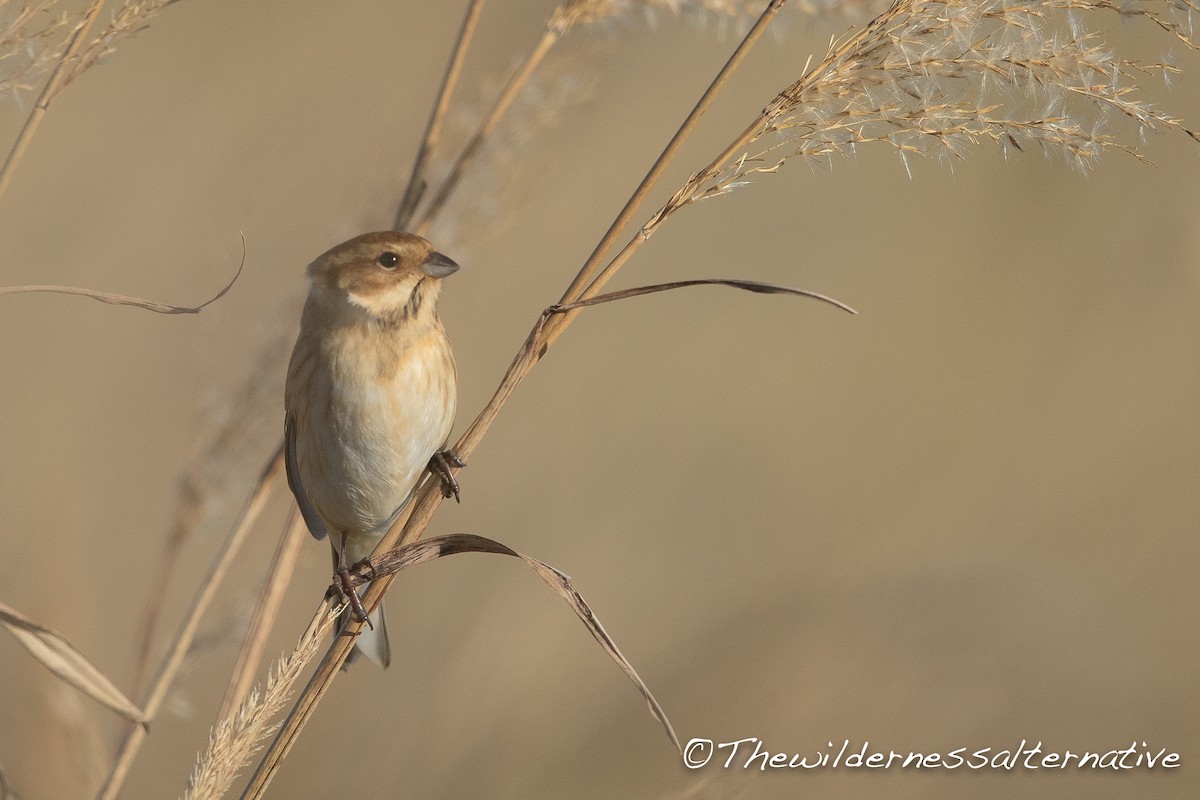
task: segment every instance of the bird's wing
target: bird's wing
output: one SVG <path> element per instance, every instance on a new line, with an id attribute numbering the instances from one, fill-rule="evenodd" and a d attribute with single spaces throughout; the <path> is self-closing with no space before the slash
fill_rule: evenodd
<path id="1" fill-rule="evenodd" d="M 293 415 L 288 414 L 285 421 L 285 462 L 288 485 L 294 496 L 309 531 L 318 541 L 327 538 L 327 529 L 301 482 L 296 452 L 296 441 L 295 420 Z"/>

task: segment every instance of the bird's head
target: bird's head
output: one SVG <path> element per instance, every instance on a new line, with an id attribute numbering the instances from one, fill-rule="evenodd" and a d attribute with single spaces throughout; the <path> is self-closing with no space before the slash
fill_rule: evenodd
<path id="1" fill-rule="evenodd" d="M 328 250 L 309 265 L 308 272 L 312 285 L 311 297 L 331 309 L 345 303 L 352 310 L 377 319 L 395 321 L 434 314 L 441 279 L 457 271 L 460 265 L 435 250 L 427 240 L 414 234 L 386 231 L 360 235 Z"/>

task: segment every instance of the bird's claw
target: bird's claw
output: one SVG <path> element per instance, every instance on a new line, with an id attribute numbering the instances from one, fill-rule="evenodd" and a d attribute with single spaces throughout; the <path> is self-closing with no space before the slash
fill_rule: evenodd
<path id="1" fill-rule="evenodd" d="M 373 625 L 363 606 L 357 591 L 353 583 L 350 569 L 344 566 L 339 566 L 335 574 L 335 586 L 343 601 L 349 605 L 359 621 L 364 623 L 373 631 Z"/>
<path id="2" fill-rule="evenodd" d="M 370 570 L 370 575 L 374 577 L 374 568 L 369 559 L 365 558 L 348 568 L 345 557 L 346 536 L 342 535 L 342 547 L 339 549 L 333 584 L 342 601 L 350 606 L 359 621 L 366 624 L 373 631 L 373 625 L 362 604 L 361 599 L 353 582 L 353 572 L 365 573 L 364 567 Z"/>
<path id="3" fill-rule="evenodd" d="M 451 469 L 466 467 L 466 463 L 453 449 L 449 448 L 435 453 L 430 459 L 428 467 L 430 472 L 441 482 L 443 498 L 455 497 L 456 502 L 461 502 L 459 485 Z"/>

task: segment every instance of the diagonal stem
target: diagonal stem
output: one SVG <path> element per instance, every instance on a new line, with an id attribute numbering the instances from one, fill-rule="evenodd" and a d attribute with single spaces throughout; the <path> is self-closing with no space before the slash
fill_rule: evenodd
<path id="1" fill-rule="evenodd" d="M 242 800 L 258 800 L 263 794 L 334 679 L 353 646 L 363 623 L 352 617 L 330 646 L 263 757 L 242 796 Z M 533 368 L 556 337 L 564 330 L 580 309 L 564 313 L 541 315 L 508 369 L 494 395 L 456 443 L 454 450 L 465 459 L 469 458 L 515 389 Z M 384 552 L 415 541 L 421 537 L 444 499 L 437 482 L 427 479 L 414 494 L 414 498 L 401 513 L 377 546 L 375 552 Z M 719 75 L 697 103 L 697 108 L 706 109 L 733 69 L 740 63 L 746 52 L 746 40 L 756 41 L 770 18 L 779 10 L 785 0 L 772 0 Z M 396 575 L 387 575 L 375 580 L 361 599 L 369 613 L 378 606 Z M 692 128 L 700 114 L 694 111 L 685 123 L 686 131 L 672 139 L 668 147 L 672 155 Z M 659 166 L 635 192 L 635 196 L 645 193 L 663 170 Z M 635 237 L 625 259 L 646 239 Z M 426 214 L 424 226 L 440 206 L 434 205 Z M 631 198 L 629 215 L 639 204 Z M 548 323 L 552 320 L 561 324 L 552 329 Z M 324 603 L 316 615 L 324 613 Z"/>
<path id="2" fill-rule="evenodd" d="M 293 575 L 301 548 L 308 536 L 308 530 L 294 505 L 288 515 L 252 615 L 250 626 L 246 633 L 219 711 L 216 717 L 217 723 L 236 712 L 250 691 L 261 662 L 266 643 L 276 621 L 286 591 Z"/>
<path id="3" fill-rule="evenodd" d="M 452 166 L 450 171 L 424 214 L 414 232 L 420 235 L 426 235 L 440 212 L 459 183 L 466 170 L 478 155 L 483 145 L 499 123 L 533 73 L 562 34 L 559 26 L 554 24 L 556 18 L 552 18 L 539 41 L 516 72 L 509 79 L 492 109 Z"/>
<path id="4" fill-rule="evenodd" d="M 431 114 L 402 200 L 393 223 L 393 230 L 405 231 L 410 223 L 426 187 L 425 172 L 431 152 L 439 140 L 442 126 L 472 38 L 485 0 L 471 0 L 456 40 L 453 53 L 440 87 L 437 101 Z"/>
<path id="5" fill-rule="evenodd" d="M 784 4 L 785 0 L 772 0 L 696 104 L 606 232 L 562 297 L 560 302 L 567 303 L 579 299 L 583 287 L 593 278 L 601 260 L 615 242 L 620 233 L 629 222 L 687 138 L 692 132 L 717 95 L 765 30 L 771 20 Z"/>
<path id="6" fill-rule="evenodd" d="M 241 547 L 266 503 L 269 492 L 283 466 L 282 452 L 281 448 L 266 467 L 255 491 L 249 499 L 238 524 L 231 532 L 194 599 L 186 617 L 177 634 L 142 706 L 147 718 L 152 721 L 163 703 L 174 678 L 182 666 L 195 637 L 201 619 L 216 596 L 220 584 L 232 565 Z M 97 800 L 113 800 L 120 792 L 132 763 L 147 735 L 147 726 L 132 726 L 125 735 L 110 773 L 97 796 Z"/>

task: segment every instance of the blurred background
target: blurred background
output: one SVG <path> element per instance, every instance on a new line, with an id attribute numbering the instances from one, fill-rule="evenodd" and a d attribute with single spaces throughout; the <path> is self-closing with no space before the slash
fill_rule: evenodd
<path id="1" fill-rule="evenodd" d="M 272 797 L 875 797 L 1188 798 L 1197 796 L 1200 519 L 1200 165 L 1196 143 L 1174 134 L 1143 143 L 1158 169 L 1112 154 L 1087 176 L 1032 151 L 1009 159 L 986 147 L 949 166 L 916 160 L 911 179 L 893 153 L 869 149 L 824 171 L 801 163 L 674 217 L 628 266 L 614 287 L 716 275 L 786 283 L 833 295 L 859 310 L 857 318 L 809 301 L 700 287 L 588 310 L 519 389 L 462 475 L 463 505 L 444 504 L 430 531 L 485 534 L 568 572 L 668 712 L 682 740 L 761 738 L 772 752 L 815 753 L 831 742 L 906 752 L 1010 747 L 1041 740 L 1044 750 L 1115 750 L 1136 742 L 1180 753 L 1184 768 L 1148 771 L 786 771 L 686 770 L 635 692 L 561 601 L 516 560 L 467 554 L 404 572 L 388 597 L 395 659 L 387 672 L 365 663 L 337 680 L 272 787 Z M 310 260 L 341 239 L 390 224 L 465 3 L 310 3 L 209 1 L 176 3 L 58 97 L 0 206 L 0 284 L 76 284 L 192 306 L 217 291 L 247 249 L 245 274 L 226 297 L 197 316 L 161 316 L 70 296 L 0 297 L 0 543 L 0 599 L 61 632 L 128 691 L 138 633 L 167 542 L 184 512 L 198 522 L 163 601 L 155 664 L 281 431 L 283 377 Z M 461 385 L 459 433 L 487 400 L 536 317 L 563 289 L 735 44 L 740 20 L 656 13 L 578 30 L 564 40 L 429 238 L 465 267 L 446 285 L 441 309 L 455 346 Z M 122 727 L 105 711 L 52 678 L 9 637 L 0 637 L 0 765 L 25 800 L 93 796 Z M 291 500 L 280 486 L 136 763 L 124 797 L 176 797 L 207 738 L 246 617 Z M 849 22 L 789 12 L 753 53 L 653 197 L 655 207 L 724 145 Z M 554 8 L 548 0 L 511 1 L 486 7 L 452 115 L 448 144 L 462 140 Z M 308 541 L 268 655 L 288 652 L 330 580 L 328 547 Z M 1172 49 L 1185 71 L 1170 91 L 1149 78 L 1152 97 L 1194 126 L 1200 124 L 1200 60 L 1162 33 L 1119 32 L 1151 60 Z M 12 142 L 34 95 L 0 105 L 1 140 Z"/>

